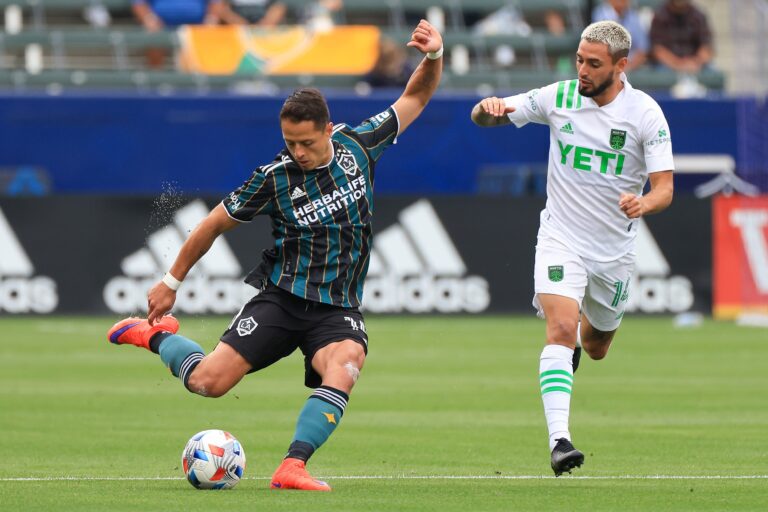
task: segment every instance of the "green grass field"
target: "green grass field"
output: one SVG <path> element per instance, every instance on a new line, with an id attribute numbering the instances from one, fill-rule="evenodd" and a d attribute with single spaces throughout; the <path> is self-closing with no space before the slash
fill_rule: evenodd
<path id="1" fill-rule="evenodd" d="M 537 377 L 544 323 L 519 317 L 368 318 L 371 352 L 340 428 L 311 461 L 309 469 L 335 488 L 328 494 L 269 491 L 268 478 L 288 447 L 297 414 L 309 393 L 303 386 L 303 362 L 298 354 L 246 379 L 229 395 L 216 400 L 189 395 L 152 354 L 135 348 L 111 346 L 103 335 L 115 318 L 7 318 L 0 318 L 0 511 L 236 510 L 475 511 L 497 510 L 626 511 L 724 511 L 768 509 L 768 330 L 707 321 L 699 328 L 675 329 L 670 318 L 626 318 L 606 361 L 583 361 L 575 380 L 571 420 L 575 445 L 587 454 L 585 465 L 570 477 L 552 478 Z M 207 428 L 228 429 L 242 441 L 248 458 L 246 478 L 232 491 L 196 491 L 182 478 L 179 453 L 190 435 Z M 229 319 L 182 316 L 182 332 L 210 350 Z"/>

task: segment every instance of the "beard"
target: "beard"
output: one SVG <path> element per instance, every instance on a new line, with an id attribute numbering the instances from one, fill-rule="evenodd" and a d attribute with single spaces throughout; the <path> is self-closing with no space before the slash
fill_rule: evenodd
<path id="1" fill-rule="evenodd" d="M 596 86 L 591 90 L 586 90 L 580 87 L 579 87 L 578 91 L 581 96 L 588 97 L 593 97 L 597 96 L 601 94 L 615 82 L 613 76 L 609 76 L 605 81 L 600 84 Z"/>

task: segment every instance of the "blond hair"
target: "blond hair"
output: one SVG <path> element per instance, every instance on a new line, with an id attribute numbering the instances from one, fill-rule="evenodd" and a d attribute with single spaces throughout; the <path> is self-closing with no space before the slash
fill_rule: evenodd
<path id="1" fill-rule="evenodd" d="M 628 56 L 631 45 L 631 37 L 628 31 L 621 25 L 613 21 L 600 21 L 591 24 L 585 28 L 581 35 L 581 40 L 585 40 L 589 42 L 606 44 L 610 54 L 615 62 L 620 58 Z"/>

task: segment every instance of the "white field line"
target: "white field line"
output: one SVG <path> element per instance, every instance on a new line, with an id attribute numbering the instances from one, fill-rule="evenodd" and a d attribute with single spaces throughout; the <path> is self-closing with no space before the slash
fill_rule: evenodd
<path id="1" fill-rule="evenodd" d="M 553 476 L 535 475 L 344 475 L 340 476 L 321 476 L 325 480 L 464 480 L 547 480 L 557 478 Z M 768 479 L 768 475 L 614 475 L 612 476 L 565 476 L 561 479 L 592 480 L 757 480 Z M 0 477 L 0 482 L 46 482 L 69 481 L 167 481 L 184 480 L 184 477 L 104 477 L 82 476 L 57 476 L 53 477 Z M 269 480 L 269 477 L 245 477 L 244 480 Z"/>

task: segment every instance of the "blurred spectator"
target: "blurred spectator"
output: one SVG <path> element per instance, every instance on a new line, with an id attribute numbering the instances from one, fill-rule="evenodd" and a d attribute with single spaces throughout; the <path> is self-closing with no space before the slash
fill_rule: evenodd
<path id="1" fill-rule="evenodd" d="M 220 2 L 220 8 L 214 11 L 223 23 L 241 25 L 256 25 L 267 28 L 275 27 L 285 22 L 288 12 L 288 8 L 284 1 L 276 0 L 230 0 Z M 297 16 L 308 28 L 320 30 L 333 27 L 336 22 L 334 18 L 341 10 L 343 6 L 343 0 L 317 0 L 313 2 L 307 2 L 299 11 Z"/>
<path id="2" fill-rule="evenodd" d="M 103 5 L 99 3 L 91 3 L 83 9 L 83 18 L 94 28 L 107 28 L 111 23 L 111 16 L 108 9 Z"/>
<path id="3" fill-rule="evenodd" d="M 374 67 L 368 74 L 363 77 L 362 81 L 368 84 L 372 87 L 400 87 L 406 85 L 410 77 L 414 70 L 414 67 L 410 65 L 405 47 L 386 37 L 382 37 L 379 46 L 379 56 Z"/>
<path id="4" fill-rule="evenodd" d="M 544 22 L 547 29 L 548 33 L 554 36 L 563 36 L 566 32 L 566 24 L 565 20 L 560 12 L 556 10 L 550 9 L 545 12 L 544 17 Z M 570 74 L 573 70 L 573 57 L 570 55 L 559 55 L 554 60 L 554 65 L 556 70 L 561 74 Z"/>
<path id="5" fill-rule="evenodd" d="M 318 1 L 308 3 L 305 7 L 302 19 L 307 28 L 316 31 L 326 31 L 331 29 L 336 25 L 341 23 L 341 19 L 343 4 L 343 0 L 316 0 Z"/>
<path id="6" fill-rule="evenodd" d="M 136 17 L 145 29 L 150 32 L 158 32 L 167 27 L 175 27 L 186 24 L 217 24 L 220 20 L 219 15 L 222 5 L 221 0 L 132 0 L 132 9 Z M 146 51 L 147 65 L 152 68 L 161 68 L 165 62 L 165 50 L 158 48 L 151 48 Z"/>
<path id="7" fill-rule="evenodd" d="M 509 4 L 498 9 L 479 21 L 474 25 L 473 30 L 476 34 L 485 36 L 494 35 L 515 35 L 527 37 L 531 34 L 532 30 L 530 26 L 525 20 L 521 12 L 516 6 Z"/>
<path id="8" fill-rule="evenodd" d="M 656 10 L 651 27 L 650 36 L 653 58 L 656 63 L 679 72 L 695 74 L 708 65 L 712 58 L 712 37 L 708 22 L 704 13 L 691 4 L 691 0 L 667 0 Z"/>
<path id="9" fill-rule="evenodd" d="M 217 24 L 220 19 L 218 13 L 221 8 L 221 0 L 132 0 L 132 9 L 135 15 L 145 29 L 151 32 L 159 31 L 166 27 L 174 27 L 186 24 Z"/>
<path id="10" fill-rule="evenodd" d="M 286 16 L 287 8 L 285 4 L 278 0 L 230 0 L 230 2 L 221 2 L 221 9 L 219 12 L 219 16 L 222 22 L 230 24 L 245 25 L 256 25 L 267 28 L 277 26 L 283 22 Z"/>
<path id="11" fill-rule="evenodd" d="M 484 36 L 509 35 L 527 37 L 532 36 L 533 30 L 529 23 L 525 20 L 522 13 L 518 7 L 512 4 L 507 4 L 477 22 L 473 28 L 473 33 Z M 553 36 L 561 36 L 565 34 L 567 29 L 565 20 L 560 12 L 550 8 L 544 14 L 543 21 L 548 33 Z M 497 47 L 494 53 L 494 63 L 500 67 L 510 67 L 517 61 L 513 46 L 504 44 Z M 554 65 L 560 72 L 569 72 L 573 69 L 572 57 L 561 56 L 555 59 Z"/>
<path id="12" fill-rule="evenodd" d="M 559 11 L 550 9 L 546 11 L 544 17 L 545 25 L 549 33 L 553 35 L 559 36 L 564 34 L 566 30 L 566 24 L 564 19 L 562 15 Z"/>
<path id="13" fill-rule="evenodd" d="M 607 20 L 614 21 L 624 26 L 630 34 L 632 40 L 632 44 L 626 68 L 627 71 L 634 69 L 642 65 L 647 61 L 649 49 L 649 37 L 646 29 L 637 10 L 631 6 L 631 0 L 604 0 L 602 3 L 596 6 L 592 13 L 592 22 Z"/>

